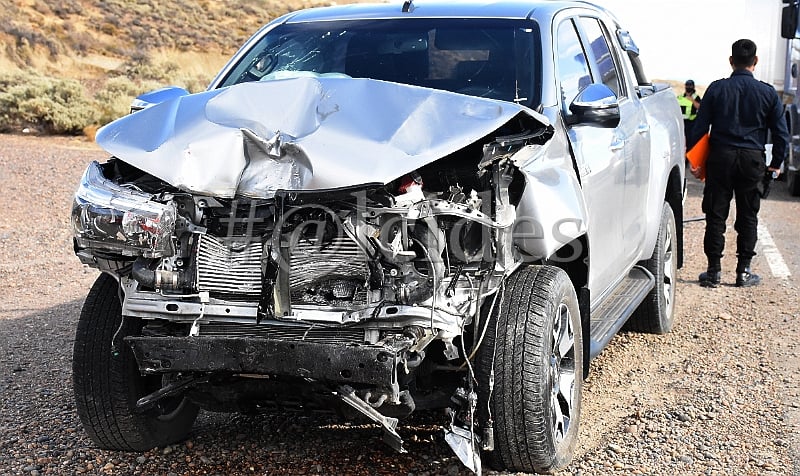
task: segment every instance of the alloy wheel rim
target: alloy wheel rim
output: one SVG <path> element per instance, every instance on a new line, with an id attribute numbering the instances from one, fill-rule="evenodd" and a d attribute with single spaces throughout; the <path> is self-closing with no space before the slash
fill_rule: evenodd
<path id="1" fill-rule="evenodd" d="M 564 440 L 570 428 L 574 407 L 576 374 L 575 369 L 575 339 L 571 313 L 566 303 L 561 303 L 557 309 L 554 321 L 552 337 L 553 346 L 550 357 L 550 426 L 554 442 L 558 444 Z"/>
<path id="2" fill-rule="evenodd" d="M 672 233 L 668 231 L 666 235 L 664 244 L 663 269 L 663 297 L 666 311 L 665 315 L 670 316 L 674 305 L 675 275 L 676 277 L 676 263 L 674 260 Z"/>

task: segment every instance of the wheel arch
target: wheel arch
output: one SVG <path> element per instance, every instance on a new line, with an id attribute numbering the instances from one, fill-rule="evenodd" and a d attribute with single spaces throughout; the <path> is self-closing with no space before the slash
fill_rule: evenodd
<path id="1" fill-rule="evenodd" d="M 683 204 L 685 183 L 685 179 L 682 174 L 679 167 L 676 166 L 672 168 L 668 177 L 664 199 L 671 207 L 674 213 L 676 230 L 677 264 L 678 268 L 682 268 L 684 259 L 683 218 Z"/>
<path id="2" fill-rule="evenodd" d="M 587 235 L 583 234 L 575 238 L 561 247 L 548 259 L 541 262 L 544 264 L 558 267 L 567 273 L 577 295 L 581 319 L 581 329 L 583 348 L 583 378 L 588 377 L 590 366 L 590 291 L 588 287 L 589 264 L 589 243 Z"/>

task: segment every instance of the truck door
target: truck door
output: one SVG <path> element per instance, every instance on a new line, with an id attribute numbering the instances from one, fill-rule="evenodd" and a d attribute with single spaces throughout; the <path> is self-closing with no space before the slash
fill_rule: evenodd
<path id="1" fill-rule="evenodd" d="M 620 137 L 625 137 L 623 162 L 624 166 L 624 191 L 622 205 L 618 215 L 621 221 L 621 227 L 623 251 L 622 262 L 630 264 L 637 261 L 644 242 L 649 221 L 646 216 L 651 154 L 649 124 L 645 109 L 626 73 L 626 68 L 621 62 L 627 59 L 620 57 L 622 50 L 613 43 L 613 38 L 603 23 L 594 18 L 580 17 L 577 21 L 582 37 L 590 47 L 589 54 L 590 66 L 595 76 L 615 92 L 619 98 L 621 119 L 616 131 Z"/>
<path id="2" fill-rule="evenodd" d="M 561 95 L 561 110 L 567 129 L 568 136 L 574 153 L 585 194 L 589 218 L 588 231 L 591 264 L 588 283 L 593 299 L 600 299 L 604 291 L 624 276 L 628 264 L 623 258 L 625 254 L 624 245 L 622 212 L 625 204 L 625 144 L 634 132 L 626 120 L 631 114 L 630 108 L 620 103 L 621 122 L 616 127 L 576 123 L 569 106 L 580 90 L 592 83 L 606 83 L 617 95 L 621 89 L 613 60 L 609 65 L 605 56 L 595 55 L 587 37 L 580 33 L 580 16 L 562 20 L 556 27 L 556 39 L 557 79 Z"/>

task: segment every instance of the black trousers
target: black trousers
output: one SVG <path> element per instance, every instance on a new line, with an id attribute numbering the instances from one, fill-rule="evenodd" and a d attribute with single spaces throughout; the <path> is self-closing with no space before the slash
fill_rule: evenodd
<path id="1" fill-rule="evenodd" d="M 708 271 L 721 271 L 720 261 L 723 254 L 725 243 L 724 236 L 731 200 L 735 195 L 736 203 L 736 216 L 734 227 L 737 233 L 737 273 L 745 270 L 754 255 L 757 238 L 758 212 L 760 208 L 759 186 L 766 169 L 764 151 L 712 145 L 706 165 L 706 181 L 702 205 L 702 209 L 706 216 L 706 227 L 704 239 L 704 250 L 708 260 Z"/>

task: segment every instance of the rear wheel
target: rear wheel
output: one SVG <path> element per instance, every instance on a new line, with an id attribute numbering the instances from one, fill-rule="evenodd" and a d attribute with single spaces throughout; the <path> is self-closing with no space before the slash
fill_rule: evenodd
<path id="1" fill-rule="evenodd" d="M 484 420 L 493 420 L 496 449 L 489 455 L 491 464 L 499 469 L 529 472 L 553 472 L 567 465 L 571 460 L 577 440 L 583 378 L 583 352 L 580 316 L 577 298 L 570 279 L 563 270 L 549 266 L 523 267 L 508 278 L 490 321 L 477 365 L 482 397 L 479 410 Z M 488 387 L 493 375 L 494 389 Z"/>
<path id="2" fill-rule="evenodd" d="M 159 375 L 147 376 L 141 375 L 131 350 L 122 340 L 123 336 L 136 335 L 141 331 L 141 320 L 127 317 L 121 329 L 121 307 L 118 293 L 119 287 L 115 279 L 108 274 L 101 274 L 92 287 L 83 306 L 76 333 L 73 356 L 73 387 L 78 414 L 89 436 L 100 448 L 116 450 L 142 451 L 176 442 L 186 437 L 198 413 L 199 407 L 180 396 L 161 399 L 155 408 L 145 413 L 138 413 L 134 411 L 137 400 L 161 388 L 165 378 Z M 112 342 L 117 331 L 118 350 L 112 353 Z"/>
<path id="3" fill-rule="evenodd" d="M 661 334 L 668 333 L 672 329 L 674 317 L 674 306 L 677 272 L 676 227 L 674 214 L 669 204 L 664 202 L 662 210 L 657 242 L 651 258 L 641 263 L 655 278 L 655 285 L 652 290 L 634 313 L 626 324 L 626 329 L 634 331 Z"/>

